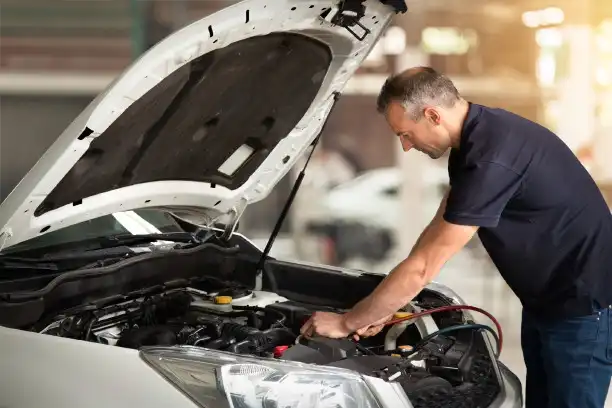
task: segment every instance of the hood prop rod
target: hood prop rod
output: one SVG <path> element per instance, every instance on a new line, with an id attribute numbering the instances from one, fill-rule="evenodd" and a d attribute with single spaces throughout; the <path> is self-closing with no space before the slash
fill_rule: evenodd
<path id="1" fill-rule="evenodd" d="M 275 240 L 279 233 L 284 221 L 288 214 L 291 206 L 304 178 L 306 169 L 314 152 L 323 132 L 336 105 L 340 97 L 340 93 L 336 91 L 333 95 L 333 104 L 318 134 L 311 144 L 312 148 L 301 171 L 299 173 L 276 223 L 269 239 L 258 263 L 256 271 L 257 276 L 261 276 L 265 272 L 267 272 L 265 268 L 265 263 L 267 259 Z M 277 286 L 275 278 L 271 274 L 267 274 L 273 291 L 277 290 Z"/>

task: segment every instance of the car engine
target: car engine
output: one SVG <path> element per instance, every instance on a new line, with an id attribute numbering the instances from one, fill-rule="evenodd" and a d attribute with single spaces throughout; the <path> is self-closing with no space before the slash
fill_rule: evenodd
<path id="1" fill-rule="evenodd" d="M 476 330 L 465 330 L 437 336 L 439 329 L 463 322 L 462 312 L 445 312 L 435 316 L 426 316 L 409 323 L 389 326 L 377 335 L 357 341 L 350 339 L 304 338 L 298 334 L 300 327 L 315 310 L 327 310 L 323 307 L 295 302 L 270 292 L 255 291 L 215 280 L 202 278 L 182 287 L 151 289 L 91 302 L 68 310 L 41 323 L 35 330 L 45 334 L 134 349 L 146 346 L 164 346 L 187 345 L 244 354 L 338 367 L 400 383 L 415 407 L 465 407 L 488 406 L 500 390 L 489 350 L 482 334 Z M 407 306 L 406 310 L 415 311 L 438 307 L 442 304 L 430 297 Z M 341 309 L 326 308 L 341 313 Z"/>

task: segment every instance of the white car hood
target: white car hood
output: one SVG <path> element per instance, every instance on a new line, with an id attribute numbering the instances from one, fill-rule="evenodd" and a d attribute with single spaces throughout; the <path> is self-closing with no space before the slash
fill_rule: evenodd
<path id="1" fill-rule="evenodd" d="M 337 13 L 340 0 L 311 1 L 293 0 L 246 0 L 189 25 L 160 42 L 129 67 L 74 120 L 0 206 L 0 250 L 48 232 L 112 213 L 145 208 L 160 208 L 179 215 L 207 220 L 229 213 L 240 214 L 247 204 L 263 199 L 308 148 L 319 133 L 334 102 L 334 94 L 339 93 L 374 46 L 396 11 L 383 0 L 364 0 L 365 14 L 359 22 L 371 32 L 360 40 L 345 28 L 330 22 Z M 358 36 L 365 32 L 361 25 L 350 27 Z"/>

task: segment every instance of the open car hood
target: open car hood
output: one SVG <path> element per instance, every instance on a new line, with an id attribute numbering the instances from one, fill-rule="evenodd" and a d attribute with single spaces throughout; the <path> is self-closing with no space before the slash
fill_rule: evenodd
<path id="1" fill-rule="evenodd" d="M 171 35 L 144 54 L 128 68 L 75 119 L 0 206 L 0 241 L 5 248 L 48 232 L 112 213 L 154 207 L 177 215 L 209 220 L 227 214 L 239 216 L 246 205 L 264 198 L 317 137 L 338 94 L 373 47 L 396 12 L 405 10 L 404 1 L 378 0 L 313 0 L 245 0 L 200 20 Z"/>

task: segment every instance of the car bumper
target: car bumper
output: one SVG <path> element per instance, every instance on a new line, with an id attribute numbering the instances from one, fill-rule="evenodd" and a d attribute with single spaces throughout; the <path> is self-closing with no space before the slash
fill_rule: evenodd
<path id="1" fill-rule="evenodd" d="M 522 385 L 519 378 L 502 363 L 498 362 L 499 371 L 502 385 L 502 389 L 498 397 L 491 406 L 491 408 L 523 408 L 523 396 Z"/>
<path id="2" fill-rule="evenodd" d="M 499 362 L 499 375 L 501 386 L 501 390 L 498 396 L 488 408 L 523 408 L 522 386 L 518 377 L 514 374 L 503 364 Z M 413 404 L 409 400 L 401 387 L 398 383 L 389 383 L 377 378 L 365 377 L 366 382 L 377 397 L 383 408 L 414 408 Z"/>

